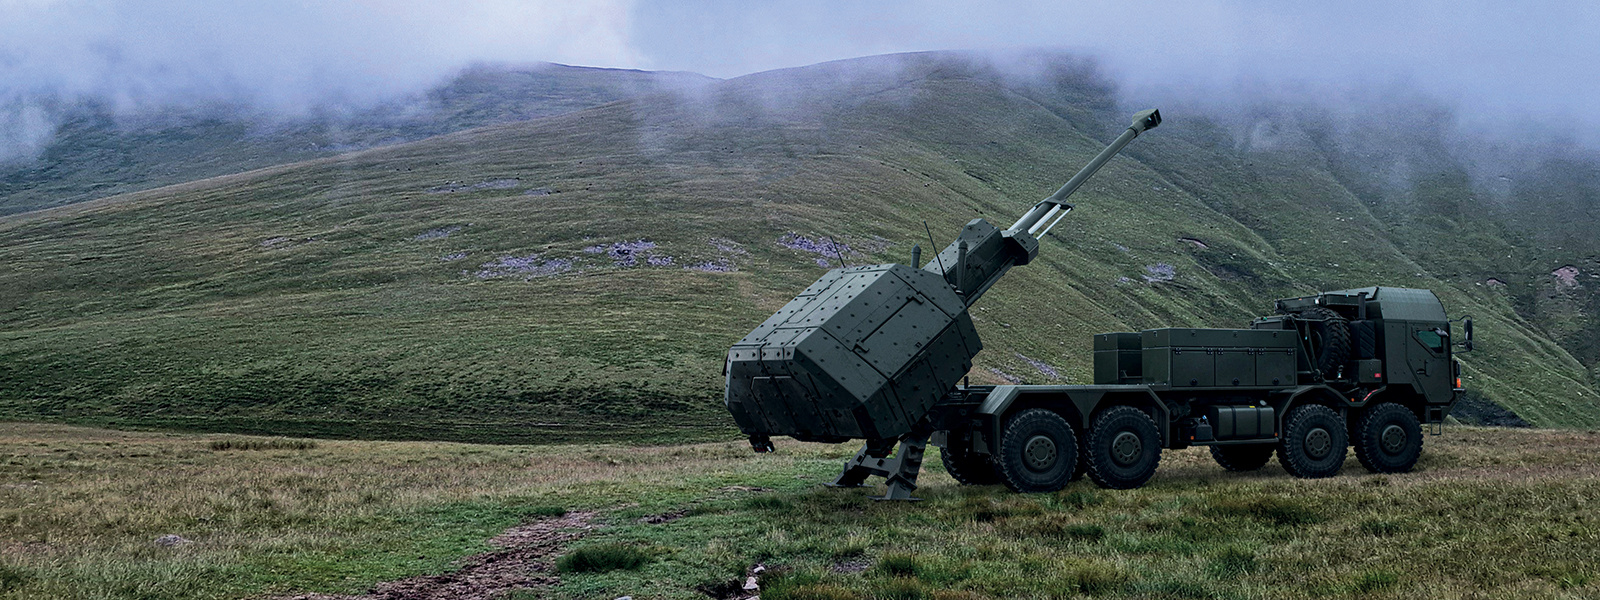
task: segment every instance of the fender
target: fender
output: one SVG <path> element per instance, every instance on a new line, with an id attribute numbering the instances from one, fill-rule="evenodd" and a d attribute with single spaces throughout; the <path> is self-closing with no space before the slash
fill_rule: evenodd
<path id="1" fill-rule="evenodd" d="M 1293 389 L 1289 394 L 1288 400 L 1278 407 L 1277 424 L 1277 431 L 1282 433 L 1288 413 L 1295 407 L 1301 404 L 1315 403 L 1311 400 L 1320 399 L 1325 400 L 1343 416 L 1351 405 L 1341 393 L 1324 384 L 1299 386 Z M 1361 405 L 1365 403 L 1366 398 L 1361 398 Z"/>

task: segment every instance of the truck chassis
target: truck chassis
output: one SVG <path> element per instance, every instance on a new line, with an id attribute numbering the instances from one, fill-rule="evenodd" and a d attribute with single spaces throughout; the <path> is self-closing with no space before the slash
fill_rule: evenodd
<path id="1" fill-rule="evenodd" d="M 1470 336 L 1460 344 L 1448 344 L 1451 323 L 1431 291 L 1399 288 L 1368 288 L 1279 301 L 1280 316 L 1258 319 L 1250 330 L 1172 329 L 1096 336 L 1096 380 L 1117 382 L 1086 385 L 1037 385 L 959 386 L 943 397 L 911 432 L 899 440 L 868 441 L 832 485 L 861 486 L 870 474 L 888 478 L 889 489 L 882 499 L 911 499 L 926 445 L 939 446 L 946 471 L 960 483 L 970 485 L 1004 484 L 1016 492 L 1052 492 L 1087 474 L 1101 488 L 1139 488 L 1155 474 L 1162 450 L 1208 445 L 1216 461 L 1231 472 L 1261 469 L 1275 453 L 1289 474 L 1306 478 L 1331 477 L 1340 471 L 1351 446 L 1364 467 L 1379 473 L 1409 472 L 1420 456 L 1424 435 L 1441 433 L 1445 417 L 1462 392 L 1453 345 L 1470 346 Z M 1340 337 L 1327 331 L 1357 331 L 1348 349 Z M 1208 342 L 1195 346 L 1173 345 L 1181 336 Z M 1386 300 L 1391 314 L 1401 318 L 1385 318 L 1381 312 Z M 1280 331 L 1288 343 L 1266 337 Z M 1285 350 L 1288 363 L 1270 353 Z M 1242 337 L 1246 343 L 1228 345 L 1228 339 Z M 890 455 L 897 441 L 901 452 Z"/>

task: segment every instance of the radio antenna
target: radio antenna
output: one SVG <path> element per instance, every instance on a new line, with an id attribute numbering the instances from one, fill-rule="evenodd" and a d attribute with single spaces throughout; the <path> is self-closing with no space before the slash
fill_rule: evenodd
<path id="1" fill-rule="evenodd" d="M 942 260 L 940 257 L 941 252 L 937 252 L 937 247 L 931 235 L 931 230 L 928 226 L 925 220 L 923 222 L 930 244 L 930 248 L 935 249 L 936 252 L 935 257 L 940 269 L 941 275 L 946 271 L 942 264 Z"/>

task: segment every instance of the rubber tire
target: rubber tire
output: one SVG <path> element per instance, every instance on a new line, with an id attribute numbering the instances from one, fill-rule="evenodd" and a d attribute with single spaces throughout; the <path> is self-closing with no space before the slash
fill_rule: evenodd
<path id="1" fill-rule="evenodd" d="M 1021 411 L 1010 418 L 1001 435 L 998 451 L 993 460 L 1002 483 L 1014 492 L 1025 493 L 1054 492 L 1063 488 L 1070 482 L 1077 463 L 1078 444 L 1076 434 L 1066 420 L 1053 411 L 1035 408 Z M 1052 442 L 1054 459 L 1044 469 L 1034 465 L 1027 458 L 1028 449 L 1034 439 L 1042 436 Z"/>
<path id="2" fill-rule="evenodd" d="M 1334 311 L 1324 307 L 1317 306 L 1298 310 L 1296 315 L 1310 319 L 1319 319 L 1323 321 L 1321 343 L 1313 350 L 1316 354 L 1316 370 L 1322 374 L 1325 379 L 1335 379 L 1339 371 L 1352 357 L 1352 334 L 1348 320 Z"/>
<path id="3" fill-rule="evenodd" d="M 1145 412 L 1131 406 L 1117 406 L 1106 409 L 1095 418 L 1090 428 L 1085 445 L 1089 478 L 1101 487 L 1108 489 L 1134 489 L 1142 486 L 1153 476 L 1159 464 L 1161 451 L 1161 437 L 1155 421 Z M 1114 456 L 1118 438 L 1125 433 L 1131 433 L 1140 444 L 1138 457 L 1126 464 L 1121 464 Z"/>
<path id="4" fill-rule="evenodd" d="M 1403 473 L 1411 471 L 1420 457 L 1424 440 L 1420 423 L 1414 412 L 1402 405 L 1386 402 L 1369 407 L 1362 416 L 1355 431 L 1355 453 L 1361 464 L 1370 471 L 1376 473 Z M 1404 443 L 1396 452 L 1385 448 L 1383 434 L 1391 425 L 1400 427 L 1406 437 Z"/>
<path id="5" fill-rule="evenodd" d="M 947 473 L 961 485 L 995 485 L 1001 483 L 1001 478 L 994 465 L 988 456 L 960 450 L 954 445 L 941 449 L 941 461 Z"/>
<path id="6" fill-rule="evenodd" d="M 1345 420 L 1339 413 L 1328 407 L 1319 405 L 1302 405 L 1289 412 L 1277 450 L 1279 460 L 1285 470 L 1296 477 L 1310 479 L 1332 477 L 1340 472 L 1348 452 L 1348 432 Z M 1322 457 L 1313 456 L 1306 446 L 1307 435 L 1320 428 L 1327 433 L 1328 452 Z"/>
<path id="7" fill-rule="evenodd" d="M 1215 461 L 1226 470 L 1234 472 L 1246 472 L 1259 470 L 1269 462 L 1276 448 L 1273 444 L 1250 444 L 1246 445 L 1216 445 L 1210 446 L 1210 451 Z"/>
<path id="8" fill-rule="evenodd" d="M 1071 481 L 1078 481 L 1084 478 L 1088 470 L 1088 462 L 1087 453 L 1083 445 L 1087 439 L 1080 439 L 1078 451 L 1078 459 L 1072 476 Z"/>

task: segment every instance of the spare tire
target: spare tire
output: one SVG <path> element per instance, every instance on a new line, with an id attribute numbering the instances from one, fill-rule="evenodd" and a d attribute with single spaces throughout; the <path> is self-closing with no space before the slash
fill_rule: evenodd
<path id="1" fill-rule="evenodd" d="M 1301 319 L 1321 321 L 1320 325 L 1313 324 L 1310 329 L 1314 368 L 1326 379 L 1336 379 L 1340 370 L 1351 358 L 1352 344 L 1352 333 L 1348 320 L 1329 308 L 1317 306 L 1298 310 L 1294 314 Z"/>

